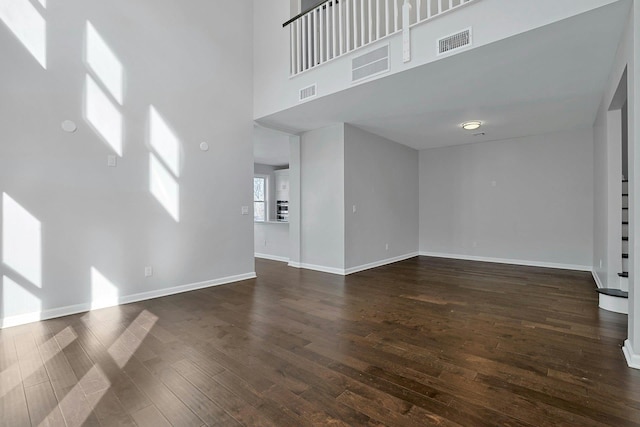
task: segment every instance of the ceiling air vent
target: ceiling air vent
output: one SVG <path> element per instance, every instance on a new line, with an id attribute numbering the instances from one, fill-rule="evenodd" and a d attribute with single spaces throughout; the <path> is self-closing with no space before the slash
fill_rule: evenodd
<path id="1" fill-rule="evenodd" d="M 472 44 L 472 36 L 471 27 L 455 34 L 442 38 L 438 40 L 438 55 L 441 55 L 468 46 Z"/>
<path id="2" fill-rule="evenodd" d="M 352 59 L 352 82 L 356 82 L 373 76 L 379 74 L 389 71 L 389 45 L 387 44 L 362 55 Z"/>
<path id="3" fill-rule="evenodd" d="M 317 84 L 314 84 L 307 87 L 300 89 L 299 94 L 299 101 L 303 101 L 316 96 L 317 94 Z"/>

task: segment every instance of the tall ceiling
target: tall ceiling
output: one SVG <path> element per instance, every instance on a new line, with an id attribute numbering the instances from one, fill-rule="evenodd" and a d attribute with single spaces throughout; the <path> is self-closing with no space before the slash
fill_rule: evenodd
<path id="1" fill-rule="evenodd" d="M 629 12 L 628 2 L 618 2 L 535 30 L 361 85 L 299 105 L 259 120 L 264 125 L 298 133 L 340 122 L 350 123 L 371 132 L 414 148 L 421 149 L 519 137 L 592 126 L 594 121 Z M 480 120 L 485 124 L 478 132 L 461 131 L 460 124 L 469 120 Z M 484 131 L 483 137 L 472 135 Z"/>

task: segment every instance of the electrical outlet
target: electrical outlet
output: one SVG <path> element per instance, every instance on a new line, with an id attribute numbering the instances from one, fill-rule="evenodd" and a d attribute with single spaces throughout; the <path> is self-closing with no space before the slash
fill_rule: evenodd
<path id="1" fill-rule="evenodd" d="M 116 167 L 117 165 L 117 156 L 115 155 L 108 155 L 107 164 L 108 167 Z"/>
<path id="2" fill-rule="evenodd" d="M 385 250 L 389 250 L 389 245 L 390 244 L 386 243 L 385 248 Z"/>
<path id="3" fill-rule="evenodd" d="M 357 208 L 356 205 L 353 205 L 352 209 L 353 213 L 356 213 L 357 212 Z"/>
<path id="4" fill-rule="evenodd" d="M 144 271 L 145 277 L 151 277 L 153 274 L 153 268 L 150 266 L 146 266 Z"/>
<path id="5" fill-rule="evenodd" d="M 265 248 L 267 245 L 267 241 L 265 238 L 264 243 Z"/>
<path id="6" fill-rule="evenodd" d="M 241 214 L 244 215 L 249 215 L 249 207 L 247 206 L 242 206 L 241 209 Z"/>
<path id="7" fill-rule="evenodd" d="M 602 259 L 600 259 L 599 264 L 599 268 L 602 268 L 602 263 L 603 265 Z"/>

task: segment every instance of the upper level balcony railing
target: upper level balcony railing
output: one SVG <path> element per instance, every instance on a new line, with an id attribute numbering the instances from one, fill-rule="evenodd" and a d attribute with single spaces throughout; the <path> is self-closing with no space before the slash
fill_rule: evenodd
<path id="1" fill-rule="evenodd" d="M 295 17 L 282 25 L 290 28 L 290 75 L 294 76 L 352 51 L 368 45 L 403 30 L 407 26 L 412 26 L 429 20 L 448 12 L 475 0 L 325 0 L 310 10 Z M 407 13 L 403 17 L 403 10 Z"/>

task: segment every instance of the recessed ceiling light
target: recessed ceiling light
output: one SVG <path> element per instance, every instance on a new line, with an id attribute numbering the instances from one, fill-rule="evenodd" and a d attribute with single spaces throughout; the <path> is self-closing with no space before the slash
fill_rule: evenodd
<path id="1" fill-rule="evenodd" d="M 463 129 L 468 130 L 475 130 L 481 127 L 482 123 L 481 121 L 468 121 L 470 122 L 466 122 L 461 125 Z"/>

